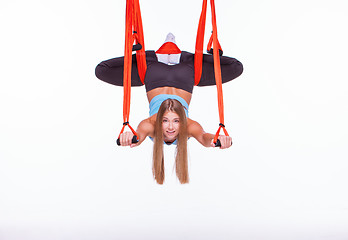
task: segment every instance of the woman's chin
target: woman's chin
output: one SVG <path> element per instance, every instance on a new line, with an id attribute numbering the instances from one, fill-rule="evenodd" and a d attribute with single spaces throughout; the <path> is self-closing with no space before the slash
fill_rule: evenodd
<path id="1" fill-rule="evenodd" d="M 164 137 L 164 141 L 167 142 L 172 142 L 176 140 L 177 136 L 178 135 L 171 135 L 173 136 L 169 135 L 168 137 L 168 135 Z"/>

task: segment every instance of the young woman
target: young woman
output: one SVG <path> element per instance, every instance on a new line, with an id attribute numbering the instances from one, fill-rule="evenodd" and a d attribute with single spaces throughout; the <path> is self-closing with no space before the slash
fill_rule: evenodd
<path id="1" fill-rule="evenodd" d="M 139 143 L 132 143 L 133 133 L 131 132 L 125 132 L 120 135 L 120 140 L 121 146 L 127 146 L 134 147 L 140 145 L 148 135 L 154 141 L 153 154 L 153 175 L 158 184 L 163 184 L 164 178 L 164 169 L 163 144 L 177 144 L 175 164 L 177 177 L 181 183 L 189 183 L 188 171 L 187 150 L 187 142 L 188 138 L 193 137 L 205 147 L 211 147 L 215 146 L 213 142 L 214 135 L 209 133 L 205 133 L 203 129 L 199 123 L 188 118 L 184 106 L 177 100 L 169 98 L 163 101 L 157 112 L 148 118 L 144 120 L 138 125 L 137 132 L 139 139 Z M 218 138 L 221 143 L 221 149 L 227 148 L 232 145 L 232 137 L 222 135 Z"/>
<path id="2" fill-rule="evenodd" d="M 212 141 L 214 134 L 205 133 L 200 124 L 188 118 L 188 111 L 194 85 L 194 54 L 182 51 L 176 46 L 174 36 L 170 33 L 167 37 L 165 42 L 158 51 L 146 51 L 146 55 L 147 69 L 144 81 L 150 108 L 150 117 L 142 121 L 137 128 L 137 132 L 139 136 L 139 142 L 135 144 L 130 143 L 134 134 L 127 132 L 121 134 L 120 139 L 121 146 L 137 146 L 143 142 L 147 136 L 154 138 L 154 154 L 153 171 L 155 179 L 158 183 L 162 184 L 164 179 L 163 162 L 163 141 L 168 144 L 177 143 L 177 150 L 176 163 L 177 175 L 181 183 L 188 183 L 187 162 L 187 139 L 192 136 L 205 147 L 213 146 Z M 96 76 L 101 80 L 114 85 L 123 86 L 123 57 L 119 57 L 101 62 L 96 68 Z M 229 57 L 221 56 L 220 58 L 222 79 L 223 83 L 233 80 L 243 72 L 243 66 L 238 60 Z M 215 85 L 214 64 L 212 55 L 204 55 L 203 59 L 202 76 L 200 82 L 197 86 L 206 86 Z M 135 55 L 133 55 L 132 74 L 132 86 L 142 86 L 138 73 Z M 219 136 L 222 149 L 230 147 L 232 143 L 232 138 L 225 136 Z"/>

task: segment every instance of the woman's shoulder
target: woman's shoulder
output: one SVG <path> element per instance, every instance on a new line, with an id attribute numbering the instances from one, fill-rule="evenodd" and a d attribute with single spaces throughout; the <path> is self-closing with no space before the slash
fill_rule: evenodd
<path id="1" fill-rule="evenodd" d="M 187 128 L 189 137 L 195 137 L 198 133 L 198 135 L 203 133 L 204 131 L 202 127 L 198 122 L 193 120 L 189 118 L 187 120 Z"/>
<path id="2" fill-rule="evenodd" d="M 138 127 L 139 128 L 138 130 L 145 132 L 148 136 L 152 136 L 154 135 L 155 123 L 156 119 L 154 115 L 150 117 L 141 121 Z"/>
<path id="3" fill-rule="evenodd" d="M 196 126 L 200 126 L 200 124 L 196 121 L 192 119 L 188 118 L 187 119 L 187 126 L 189 127 L 190 126 L 194 126 L 192 127 Z"/>
<path id="4" fill-rule="evenodd" d="M 150 128 L 155 126 L 155 123 L 156 119 L 152 116 L 148 118 L 147 118 L 143 120 L 142 120 L 140 124 L 144 127 L 146 127 Z"/>

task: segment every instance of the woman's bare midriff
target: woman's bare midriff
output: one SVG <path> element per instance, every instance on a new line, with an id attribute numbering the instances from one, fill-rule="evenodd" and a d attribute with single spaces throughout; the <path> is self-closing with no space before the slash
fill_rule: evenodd
<path id="1" fill-rule="evenodd" d="M 147 95 L 149 103 L 150 103 L 152 99 L 156 96 L 161 94 L 165 94 L 176 95 L 184 99 L 187 103 L 188 104 L 190 104 L 192 94 L 184 90 L 172 87 L 160 87 L 151 90 L 147 92 Z"/>

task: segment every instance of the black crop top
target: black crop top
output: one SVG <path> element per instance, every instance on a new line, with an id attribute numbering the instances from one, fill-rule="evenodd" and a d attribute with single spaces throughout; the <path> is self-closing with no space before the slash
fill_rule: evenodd
<path id="1" fill-rule="evenodd" d="M 146 57 L 147 69 L 144 82 L 147 92 L 158 87 L 165 87 L 165 86 L 178 88 L 186 91 L 192 93 L 194 84 L 194 54 L 182 51 L 179 64 L 169 65 L 159 62 L 154 51 L 146 51 Z M 123 86 L 123 68 L 124 58 L 120 57 L 101 62 L 96 68 L 96 76 L 101 80 L 114 85 Z M 243 66 L 238 60 L 228 57 L 222 56 L 220 57 L 222 80 L 223 83 L 230 81 L 241 75 L 243 71 Z M 202 78 L 197 86 L 206 86 L 215 85 L 214 66 L 213 55 L 209 55 L 203 54 Z M 138 73 L 135 54 L 132 57 L 132 67 L 131 82 L 132 86 L 142 86 Z"/>

